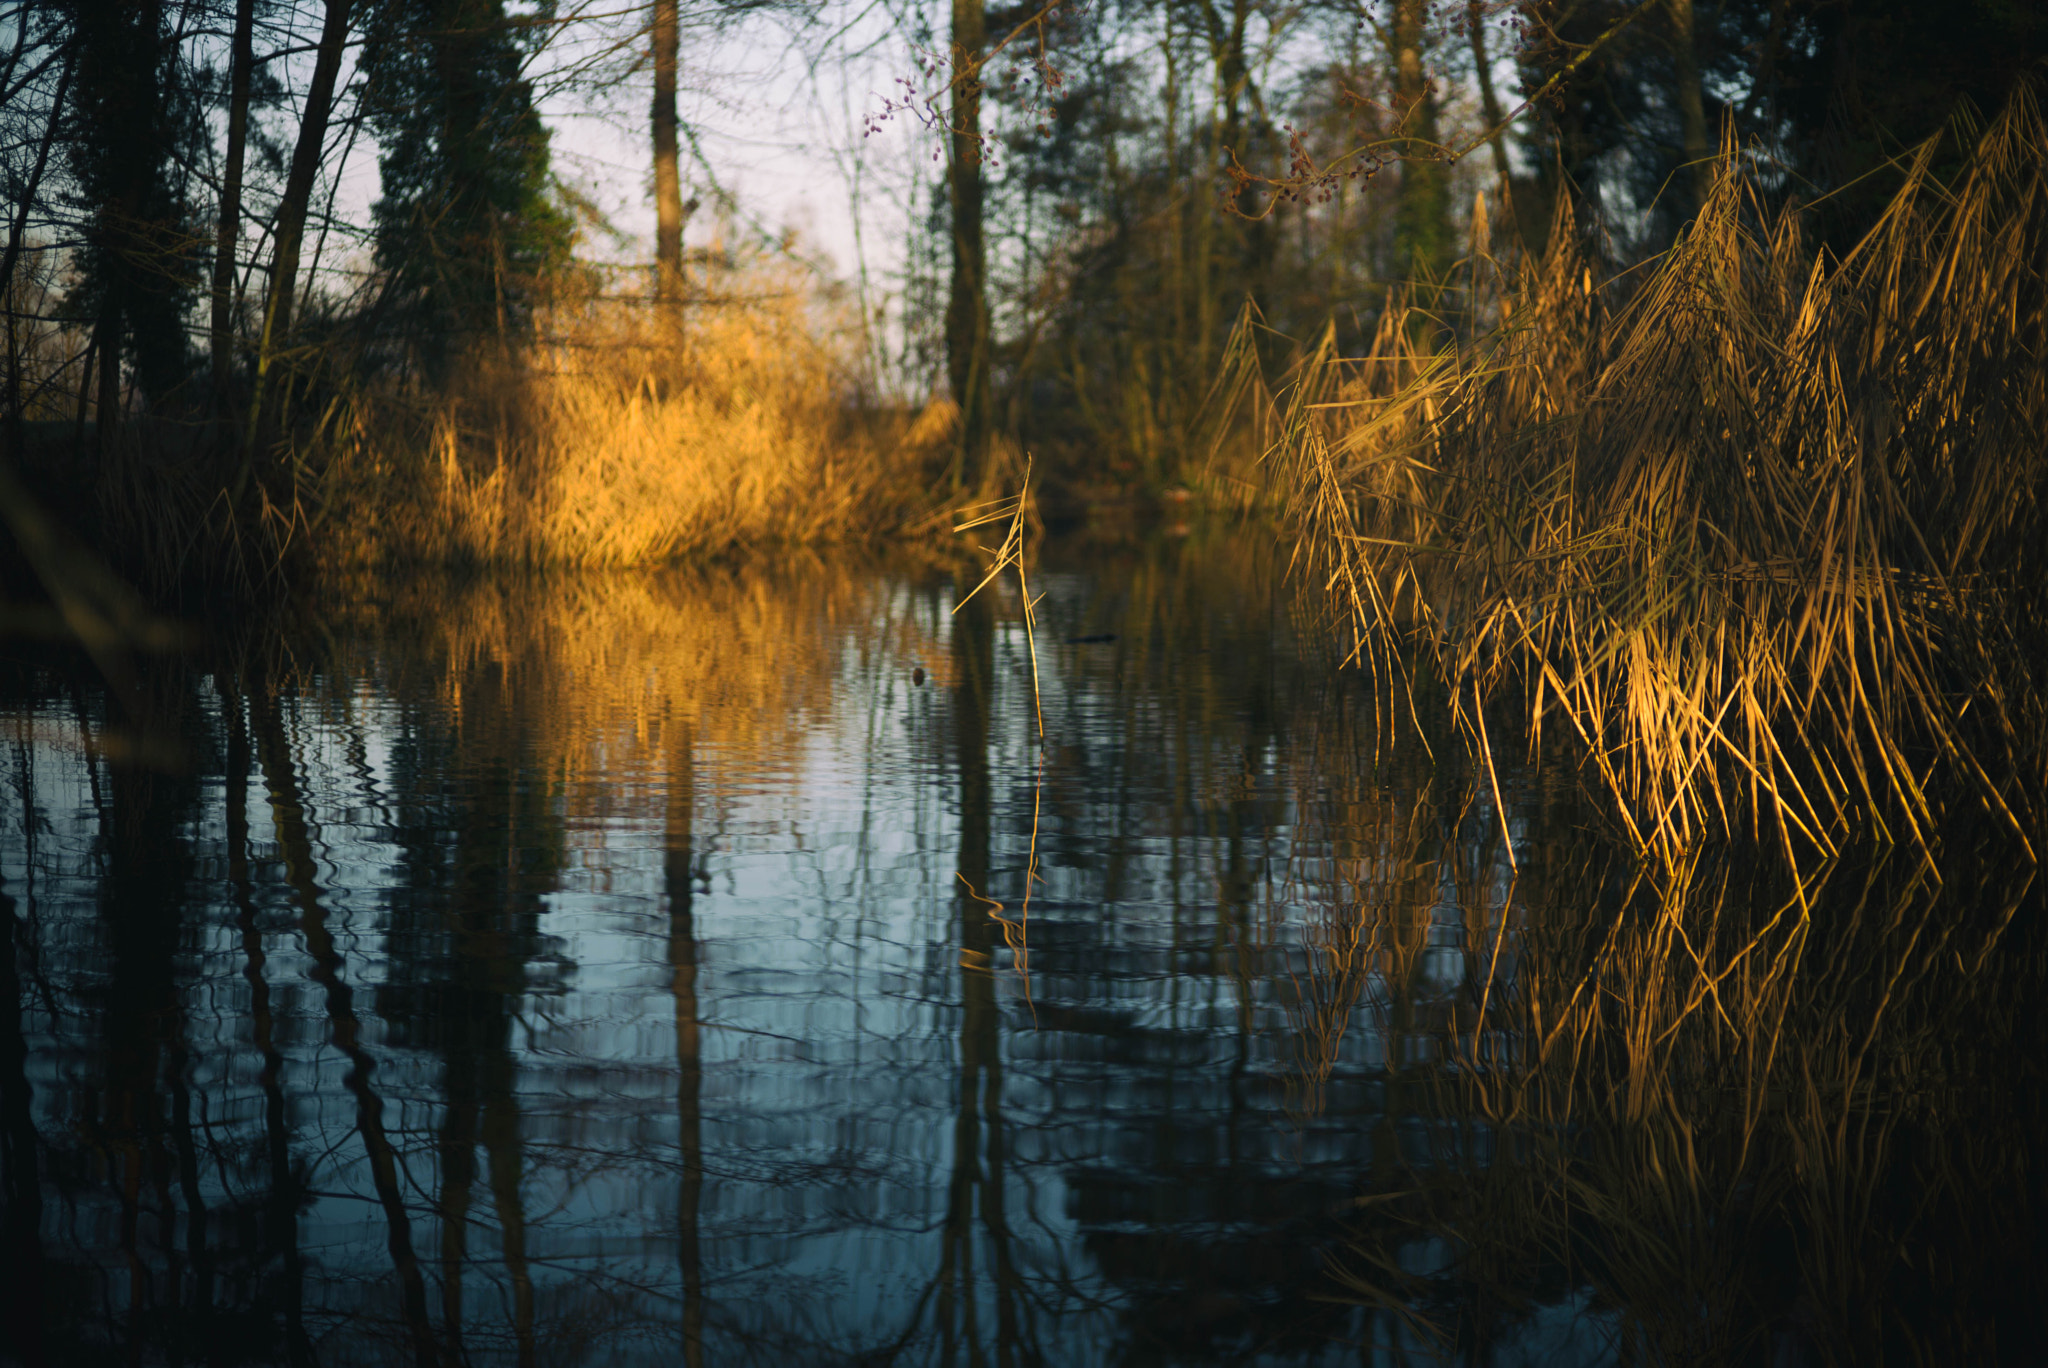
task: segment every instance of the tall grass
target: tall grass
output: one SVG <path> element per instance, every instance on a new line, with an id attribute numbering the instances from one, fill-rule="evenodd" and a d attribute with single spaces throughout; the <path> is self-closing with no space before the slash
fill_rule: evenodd
<path id="1" fill-rule="evenodd" d="M 1959 178 L 1936 180 L 1932 145 L 1918 149 L 1882 221 L 1841 260 L 1807 246 L 1800 207 L 1767 208 L 1747 157 L 1724 146 L 1709 200 L 1667 254 L 1604 284 L 1569 216 L 1561 214 L 1540 260 L 1498 261 L 1478 228 L 1466 280 L 1498 324 L 1465 346 L 1429 346 L 1443 332 L 1420 309 L 1395 301 L 1367 358 L 1339 357 L 1328 339 L 1294 370 L 1283 395 L 1277 452 L 1310 565 L 1398 707 L 1436 693 L 1490 767 L 1505 699 L 1514 697 L 1532 744 L 1566 731 L 1636 847 L 1672 857 L 1706 837 L 1743 837 L 1832 852 L 1852 833 L 1925 843 L 1932 822 L 1958 806 L 1983 808 L 2035 843 L 2048 779 L 2044 641 L 2032 605 L 2048 587 L 2048 542 L 2039 505 L 2048 443 L 2048 127 L 2029 88 L 1983 132 Z"/>
<path id="2" fill-rule="evenodd" d="M 944 404 L 916 417 L 862 405 L 813 291 L 763 268 L 721 284 L 722 302 L 671 314 L 639 303 L 565 292 L 540 321 L 544 344 L 520 356 L 476 356 L 454 381 L 412 401 L 389 386 L 354 391 L 337 408 L 321 435 L 329 512 L 324 555 L 341 563 L 420 561 L 621 566 L 715 553 L 739 544 L 861 540 L 894 531 L 933 502 L 925 496 L 949 442 L 952 416 Z"/>

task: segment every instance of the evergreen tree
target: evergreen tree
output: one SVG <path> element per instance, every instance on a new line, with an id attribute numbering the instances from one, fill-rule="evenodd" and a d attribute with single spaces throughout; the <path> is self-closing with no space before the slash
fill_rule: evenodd
<path id="1" fill-rule="evenodd" d="M 422 357 L 437 371 L 458 347 L 488 336 L 513 347 L 528 333 L 537 283 L 568 258 L 572 225 L 550 196 L 549 141 L 521 68 L 525 50 L 501 0 L 386 0 L 371 20 L 366 58 L 374 85 L 372 124 L 380 139 L 383 196 L 374 209 L 377 263 L 387 273 L 386 304 Z"/>
<path id="2" fill-rule="evenodd" d="M 158 402 L 182 383 L 190 371 L 185 325 L 207 245 L 192 218 L 182 166 L 192 166 L 204 131 L 162 0 L 66 0 L 64 7 L 76 49 L 76 69 L 65 143 L 84 238 L 74 260 L 78 283 L 71 302 L 94 321 L 102 427 L 105 433 L 120 405 L 122 363 L 131 362 L 136 385 L 147 399 Z"/>
<path id="3" fill-rule="evenodd" d="M 1625 256 L 1663 248 L 1696 206 L 1705 185 L 1686 168 L 1700 163 L 1728 122 L 1740 142 L 1775 166 L 1784 193 L 1822 199 L 1821 223 L 1838 250 L 1863 235 L 1899 183 L 1883 164 L 1910 146 L 1939 133 L 1966 108 L 1988 118 L 2027 72 L 2048 74 L 2048 9 L 2011 0 L 1963 0 L 1948 6 L 1910 0 L 1729 0 L 1709 6 L 1686 0 L 1547 0 L 1521 7 L 1531 40 L 1519 54 L 1526 88 L 1533 90 L 1570 62 L 1580 63 L 1539 107 L 1529 149 L 1545 189 L 1579 196 L 1586 223 L 1599 222 Z M 1945 148 L 1946 165 L 1960 167 L 1970 139 L 1961 136 Z"/>

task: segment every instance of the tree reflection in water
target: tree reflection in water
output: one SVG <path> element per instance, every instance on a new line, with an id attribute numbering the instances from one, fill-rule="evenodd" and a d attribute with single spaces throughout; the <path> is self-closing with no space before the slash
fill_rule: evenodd
<path id="1" fill-rule="evenodd" d="M 705 1293 L 700 1224 L 704 1176 L 702 1129 L 702 1055 L 697 982 L 699 958 L 694 916 L 697 873 L 694 832 L 695 777 L 694 743 L 688 723 L 670 716 L 666 721 L 667 767 L 663 878 L 669 918 L 669 961 L 673 970 L 679 1175 L 677 1209 L 677 1258 L 683 1298 L 681 1336 L 686 1368 L 700 1368 L 704 1362 Z"/>
<path id="2" fill-rule="evenodd" d="M 1182 1363 L 1878 1361 L 1953 1342 L 1987 1362 L 2031 1348 L 2026 1292 L 2044 1271 L 2025 1147 L 2039 1131 L 2042 938 L 2028 880 L 2004 853 L 1954 837 L 1940 872 L 1882 858 L 1799 872 L 1740 855 L 1648 875 L 1586 834 L 1568 771 L 1502 768 L 1500 792 L 1376 726 L 1372 692 L 1300 639 L 1273 549 L 1219 534 L 1142 546 L 1048 547 L 1040 572 L 1046 747 L 1039 746 L 1015 601 L 951 606 L 969 581 L 915 567 L 845 566 L 409 586 L 333 613 L 320 637 L 263 638 L 146 681 L 195 763 L 168 774 L 58 662 L 12 661 L 0 697 L 12 797 L 0 846 L 8 951 L 0 968 L 0 1126 L 7 1306 L 14 1359 L 314 1363 Z M 1017 918 L 1034 857 L 1045 879 Z"/>

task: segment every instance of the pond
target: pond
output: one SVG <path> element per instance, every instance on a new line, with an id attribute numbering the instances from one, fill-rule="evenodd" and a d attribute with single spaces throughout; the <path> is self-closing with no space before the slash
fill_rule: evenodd
<path id="1" fill-rule="evenodd" d="M 975 573 L 947 563 L 797 559 L 758 567 L 510 580 L 403 579 L 328 601 L 290 632 L 254 631 L 145 671 L 124 709 L 84 670 L 15 650 L 0 686 L 7 799 L 0 836 L 0 1160 L 5 1166 L 6 1357 L 19 1362 L 367 1364 L 1187 1364 L 2027 1361 L 2041 1348 L 2043 942 L 2029 865 L 1984 836 L 1800 865 L 1751 850 L 1648 871 L 1608 841 L 1561 745 L 1477 768 L 1423 699 L 1341 663 L 1269 534 L 1201 528 L 1047 543 L 1032 565 L 1033 634 L 1011 581 L 955 612 Z"/>

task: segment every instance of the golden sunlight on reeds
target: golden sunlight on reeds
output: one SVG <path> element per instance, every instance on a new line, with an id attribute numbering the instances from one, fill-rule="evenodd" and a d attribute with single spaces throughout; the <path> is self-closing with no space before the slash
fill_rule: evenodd
<path id="1" fill-rule="evenodd" d="M 1883 220 L 1841 260 L 1809 246 L 1801 208 L 1767 209 L 1748 157 L 1726 146 L 1705 208 L 1663 257 L 1602 284 L 1568 215 L 1561 214 L 1541 259 L 1503 263 L 1489 253 L 1482 212 L 1462 281 L 1491 330 L 1458 347 L 1420 309 L 1389 307 L 1369 358 L 1342 358 L 1328 341 L 1296 369 L 1281 399 L 1279 453 L 1313 577 L 1326 588 L 1359 655 L 1404 705 L 1447 706 L 1490 770 L 1512 696 L 1529 745 L 1563 735 L 1608 798 L 1611 817 L 1637 848 L 1674 858 L 1703 839 L 1737 837 L 1825 853 L 1860 835 L 1925 845 L 1944 816 L 1985 811 L 2036 849 L 2048 786 L 2048 701 L 2036 601 L 2048 584 L 2041 511 L 2048 410 L 2048 132 L 2033 92 L 2023 87 L 1951 181 L 1936 178 L 1932 145 L 1916 153 Z"/>
<path id="2" fill-rule="evenodd" d="M 514 361 L 480 358 L 420 411 L 387 394 L 357 396 L 329 435 L 327 558 L 338 563 L 432 562 L 625 566 L 717 553 L 737 545 L 874 540 L 927 510 L 927 489 L 952 437 L 948 405 L 917 416 L 863 406 L 836 349 L 826 307 L 804 283 L 761 269 L 739 273 L 717 299 L 678 312 L 561 292 L 539 325 L 544 342 Z"/>

